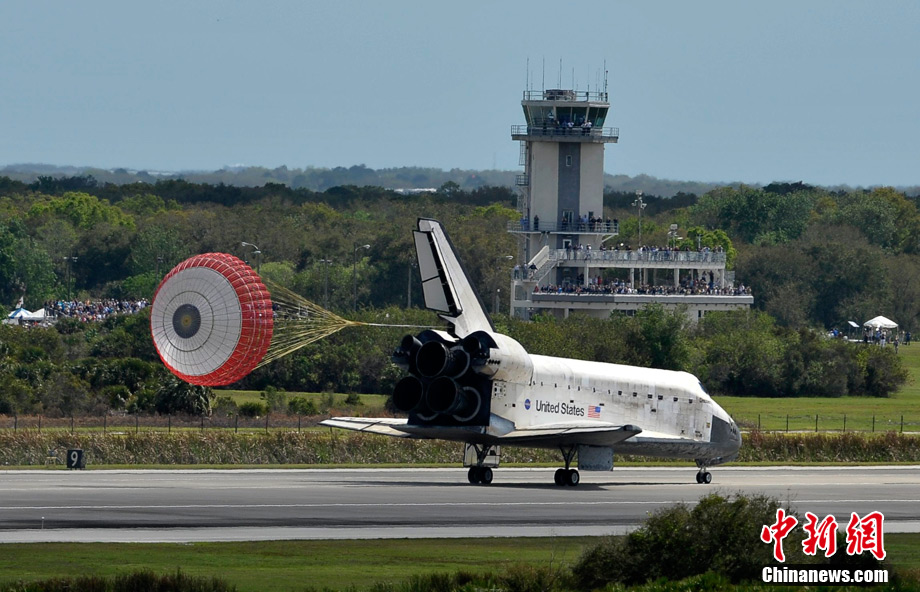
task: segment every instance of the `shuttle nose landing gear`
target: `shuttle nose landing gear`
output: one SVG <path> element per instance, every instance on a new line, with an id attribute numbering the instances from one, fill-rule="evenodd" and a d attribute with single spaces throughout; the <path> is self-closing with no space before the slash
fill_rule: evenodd
<path id="1" fill-rule="evenodd" d="M 575 487 L 580 483 L 580 475 L 577 469 L 570 468 L 570 464 L 574 458 L 578 448 L 574 446 L 566 447 L 562 446 L 560 449 L 562 453 L 565 464 L 565 468 L 561 468 L 557 469 L 554 475 L 554 483 L 558 486 L 567 485 Z"/>
<path id="2" fill-rule="evenodd" d="M 696 482 L 699 484 L 710 484 L 712 480 L 712 475 L 707 470 L 707 465 L 701 461 L 697 460 L 697 466 L 699 467 L 699 471 L 696 475 Z"/>

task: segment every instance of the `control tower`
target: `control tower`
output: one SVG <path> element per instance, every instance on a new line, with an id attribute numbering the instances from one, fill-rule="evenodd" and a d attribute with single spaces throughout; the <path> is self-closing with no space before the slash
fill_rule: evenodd
<path id="1" fill-rule="evenodd" d="M 602 92 L 555 89 L 524 92 L 522 104 L 526 125 L 512 125 L 511 138 L 520 142 L 520 163 L 525 172 L 517 177 L 519 220 L 508 224 L 508 231 L 520 237 L 520 255 L 511 283 L 510 308 L 512 315 L 526 319 L 538 311 L 562 317 L 577 311 L 603 319 L 615 310 L 630 314 L 654 301 L 668 308 L 682 307 L 693 320 L 710 311 L 749 307 L 753 300 L 750 295 L 729 293 L 724 252 L 663 252 L 620 250 L 615 239 L 619 233 L 618 221 L 604 217 L 603 205 L 605 144 L 619 141 L 619 128 L 606 127 L 610 106 L 606 89 Z M 628 281 L 614 291 L 597 283 L 608 270 L 628 270 Z M 673 278 L 668 288 L 649 288 L 646 283 L 651 274 L 654 284 L 658 271 Z M 683 289 L 681 279 L 695 282 L 692 290 Z M 705 294 L 700 294 L 700 280 L 707 279 Z"/>
<path id="2" fill-rule="evenodd" d="M 526 168 L 524 174 L 517 177 L 516 182 L 521 192 L 518 206 L 521 216 L 519 228 L 510 230 L 521 232 L 527 238 L 524 242 L 524 259 L 528 261 L 545 246 L 555 249 L 577 244 L 599 246 L 603 239 L 617 233 L 612 223 L 596 223 L 603 215 L 604 163 L 604 144 L 618 141 L 618 128 L 604 127 L 610 106 L 605 92 L 589 92 L 559 89 L 541 91 L 525 91 L 522 103 L 526 124 L 512 126 L 512 139 L 520 141 L 520 164 Z"/>
<path id="3" fill-rule="evenodd" d="M 604 151 L 605 144 L 618 142 L 619 128 L 605 127 L 610 107 L 606 90 L 602 92 L 551 89 L 541 91 L 525 90 L 521 103 L 527 125 L 512 125 L 512 139 L 520 142 L 520 165 L 524 167 L 524 173 L 515 179 L 519 190 L 518 209 L 521 221 L 509 225 L 509 232 L 521 235 L 523 258 L 532 268 L 525 269 L 513 286 L 511 294 L 512 306 L 526 299 L 524 292 L 531 291 L 537 280 L 544 278 L 555 265 L 549 258 L 549 253 L 589 245 L 595 249 L 618 232 L 615 222 L 603 219 Z M 555 282 L 564 280 L 561 268 L 557 268 Z M 527 311 L 519 308 L 513 314 L 527 318 Z"/>

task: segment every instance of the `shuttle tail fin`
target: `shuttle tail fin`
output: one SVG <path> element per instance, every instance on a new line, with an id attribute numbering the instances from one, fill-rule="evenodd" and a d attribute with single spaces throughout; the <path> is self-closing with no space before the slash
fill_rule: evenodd
<path id="1" fill-rule="evenodd" d="M 426 307 L 439 313 L 441 317 L 454 325 L 454 331 L 460 339 L 478 330 L 494 331 L 494 326 L 479 297 L 473 288 L 466 273 L 457 256 L 454 248 L 440 222 L 429 219 L 420 218 L 414 236 L 422 285 Z"/>

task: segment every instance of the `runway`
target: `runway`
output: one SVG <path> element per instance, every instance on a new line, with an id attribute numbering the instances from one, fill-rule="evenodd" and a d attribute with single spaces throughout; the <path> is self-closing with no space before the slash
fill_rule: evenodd
<path id="1" fill-rule="evenodd" d="M 862 467 L 715 467 L 712 485 L 695 484 L 695 468 L 618 468 L 609 473 L 582 472 L 582 483 L 575 488 L 552 485 L 553 469 L 497 468 L 493 485 L 469 485 L 464 469 L 181 470 L 0 471 L 0 542 L 169 542 L 302 539 L 603 535 L 625 532 L 637 526 L 649 512 L 680 502 L 693 503 L 709 492 L 763 494 L 789 502 L 799 514 L 833 515 L 845 524 L 853 511 L 860 515 L 879 510 L 885 515 L 885 532 L 920 532 L 920 466 Z"/>

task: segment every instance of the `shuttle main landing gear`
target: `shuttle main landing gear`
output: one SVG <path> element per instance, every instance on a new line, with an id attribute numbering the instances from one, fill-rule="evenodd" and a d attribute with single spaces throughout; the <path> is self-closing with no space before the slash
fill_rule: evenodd
<path id="1" fill-rule="evenodd" d="M 469 467 L 468 474 L 468 481 L 472 484 L 482 484 L 487 485 L 492 483 L 493 479 L 493 468 L 483 465 L 492 450 L 492 446 L 487 445 L 470 444 L 466 445 L 476 451 L 476 464 Z"/>
<path id="2" fill-rule="evenodd" d="M 487 485 L 492 483 L 493 477 L 493 472 L 490 467 L 476 466 L 469 467 L 468 475 L 468 479 L 471 484 L 479 484 L 479 483 Z"/>
<path id="3" fill-rule="evenodd" d="M 560 449 L 562 453 L 565 464 L 565 468 L 561 468 L 557 469 L 554 475 L 554 483 L 558 486 L 568 485 L 571 486 L 577 486 L 580 482 L 580 475 L 577 469 L 570 468 L 571 463 L 574 458 L 578 448 L 574 446 L 567 447 L 561 446 Z"/>

